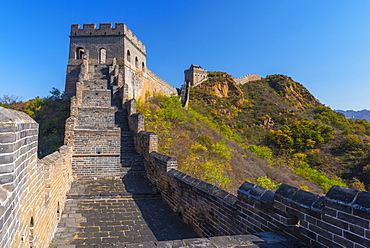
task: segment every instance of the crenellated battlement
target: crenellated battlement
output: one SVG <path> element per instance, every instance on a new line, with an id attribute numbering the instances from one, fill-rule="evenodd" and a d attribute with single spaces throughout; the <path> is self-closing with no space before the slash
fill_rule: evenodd
<path id="1" fill-rule="evenodd" d="M 91 36 L 124 36 L 134 44 L 140 50 L 145 53 L 146 51 L 146 47 L 133 33 L 124 23 L 116 23 L 114 27 L 112 23 L 100 23 L 98 28 L 96 23 L 91 24 L 83 24 L 81 29 L 81 24 L 71 24 L 71 30 L 70 37 Z"/>
<path id="2" fill-rule="evenodd" d="M 124 35 L 125 28 L 125 24 L 123 23 L 116 23 L 114 28 L 112 24 L 113 23 L 100 23 L 98 29 L 96 24 L 83 24 L 82 28 L 81 28 L 80 24 L 72 24 L 71 27 L 71 36 L 81 36 L 100 35 Z"/>

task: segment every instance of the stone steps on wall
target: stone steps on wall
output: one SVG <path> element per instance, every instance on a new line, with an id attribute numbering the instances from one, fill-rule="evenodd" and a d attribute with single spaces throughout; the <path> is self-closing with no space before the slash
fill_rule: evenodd
<path id="1" fill-rule="evenodd" d="M 109 76 L 109 67 L 106 65 L 96 65 L 94 69 L 94 73 L 93 78 L 96 79 L 103 79 L 107 80 Z"/>
<path id="2" fill-rule="evenodd" d="M 129 130 L 128 120 L 127 116 L 127 112 L 121 109 L 118 109 L 115 113 L 115 124 L 119 127 L 120 127 L 123 132 L 127 132 L 127 135 L 131 135 L 132 137 L 132 133 Z"/>
<path id="3" fill-rule="evenodd" d="M 136 152 L 135 148 L 134 139 L 134 134 L 130 131 L 128 121 L 128 114 L 126 109 L 122 109 L 118 107 L 118 111 L 115 114 L 115 121 L 117 126 L 121 128 L 121 136 L 120 140 L 121 144 L 120 151 L 121 156 L 120 157 L 121 167 L 122 165 L 121 171 L 124 178 L 135 176 L 139 175 L 145 177 L 145 172 L 144 161 L 143 157 Z"/>
<path id="4" fill-rule="evenodd" d="M 130 157 L 126 155 L 131 153 L 123 153 L 125 154 L 121 154 L 121 160 L 122 166 L 126 167 L 135 166 L 142 166 L 144 169 L 144 160 L 141 155 L 138 154 L 131 157 Z"/>
<path id="5" fill-rule="evenodd" d="M 86 90 L 95 91 L 109 91 L 108 88 L 108 84 L 107 80 L 97 79 L 87 79 L 89 80 L 84 80 L 84 87 L 83 91 L 88 91 Z"/>
<path id="6" fill-rule="evenodd" d="M 138 168 L 133 167 L 127 168 L 129 167 L 123 167 L 122 169 L 121 167 L 122 178 L 129 178 L 139 176 L 145 177 L 145 171 L 142 167 L 138 167 Z"/>

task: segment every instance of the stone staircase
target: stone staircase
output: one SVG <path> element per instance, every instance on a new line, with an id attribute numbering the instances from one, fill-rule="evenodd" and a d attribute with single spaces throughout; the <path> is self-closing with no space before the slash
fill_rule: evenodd
<path id="1" fill-rule="evenodd" d="M 109 76 L 109 67 L 107 65 L 103 64 L 100 64 L 96 65 L 91 65 L 95 68 L 91 71 L 90 76 L 90 78 L 99 79 L 108 80 Z"/>
<path id="2" fill-rule="evenodd" d="M 85 177 L 121 177 L 125 178 L 135 176 L 145 177 L 144 159 L 135 151 L 134 138 L 133 133 L 129 130 L 127 110 L 122 108 L 122 102 L 119 98 L 119 94 L 118 87 L 110 84 L 109 79 L 109 66 L 103 65 L 90 65 L 89 72 L 89 79 L 83 81 L 80 91 L 77 109 L 77 124 L 74 133 L 74 139 L 75 146 L 73 167 L 78 176 Z"/>
<path id="3" fill-rule="evenodd" d="M 117 103 L 117 105 L 111 104 L 117 102 L 115 98 L 118 94 L 114 94 L 112 87 L 109 84 L 109 67 L 105 65 L 91 65 L 89 72 L 89 79 L 85 80 L 77 89 L 77 94 L 79 98 L 76 105 L 76 125 L 74 129 L 74 152 L 72 166 L 77 177 L 89 178 L 96 177 L 122 177 L 121 154 L 121 130 L 126 125 L 127 119 L 127 115 Z"/>
<path id="4" fill-rule="evenodd" d="M 139 176 L 145 176 L 145 172 L 144 161 L 143 157 L 135 151 L 134 138 L 133 133 L 129 129 L 128 121 L 127 110 L 124 109 L 120 110 L 123 116 L 124 117 L 120 120 L 121 126 L 121 151 L 120 149 L 121 155 L 121 160 L 122 170 L 124 177 L 136 175 Z"/>

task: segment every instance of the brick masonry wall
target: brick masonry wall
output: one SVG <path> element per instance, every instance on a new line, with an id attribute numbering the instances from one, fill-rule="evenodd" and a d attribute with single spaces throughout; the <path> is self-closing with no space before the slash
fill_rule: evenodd
<path id="1" fill-rule="evenodd" d="M 35 121 L 24 113 L 0 107 L 0 247 L 36 247 L 46 247 L 51 239 L 54 230 L 59 220 L 59 216 L 64 205 L 66 192 L 69 190 L 71 179 L 71 149 L 66 146 L 61 147 L 58 151 L 48 156 L 41 160 L 37 160 L 37 147 L 38 125 Z"/>
<path id="2" fill-rule="evenodd" d="M 80 155 L 74 155 L 72 164 L 73 172 L 73 176 L 78 178 L 95 177 L 118 177 L 121 175 L 120 164 L 120 154 L 116 155 L 98 155 L 94 156 L 88 155 L 84 156 Z"/>
<path id="3" fill-rule="evenodd" d="M 321 196 L 284 184 L 275 192 L 263 188 L 252 183 L 246 182 L 239 188 L 237 196 L 230 194 L 215 186 L 199 180 L 177 170 L 176 159 L 157 153 L 157 134 L 141 131 L 136 134 L 136 141 L 135 145 L 137 152 L 144 156 L 147 175 L 150 180 L 160 191 L 164 199 L 171 207 L 176 212 L 201 235 L 206 237 L 227 235 L 246 234 L 269 231 L 282 230 L 291 234 L 313 247 L 370 248 L 370 192 L 363 191 L 337 186 L 333 186 L 325 196 Z M 132 127 L 133 132 L 138 128 Z M 137 118 L 132 114 L 130 118 Z"/>
<path id="4" fill-rule="evenodd" d="M 75 155 L 86 154 L 98 155 L 99 154 L 110 154 L 119 155 L 121 143 L 120 138 L 120 131 L 109 131 L 111 132 L 96 130 L 75 130 L 74 135 L 75 135 L 74 144 L 74 151 Z"/>
<path id="5" fill-rule="evenodd" d="M 114 106 L 112 106 L 112 94 L 114 94 L 109 87 L 107 79 L 99 79 L 105 76 L 100 75 L 102 71 L 107 72 L 107 66 L 103 65 L 92 66 L 91 74 L 99 74 L 98 79 L 83 79 L 76 84 L 76 96 L 71 98 L 71 117 L 67 119 L 66 124 L 65 143 L 71 145 L 73 149 L 73 160 L 72 162 L 73 176 L 77 178 L 82 177 L 118 177 L 122 174 L 121 171 L 120 152 L 121 148 L 121 129 L 120 127 L 122 119 L 122 113 Z"/>
<path id="6" fill-rule="evenodd" d="M 259 80 L 261 80 L 261 76 L 260 76 L 256 74 L 248 74 L 248 75 L 238 78 L 234 78 L 234 81 L 238 84 L 242 85 L 249 82 Z"/>

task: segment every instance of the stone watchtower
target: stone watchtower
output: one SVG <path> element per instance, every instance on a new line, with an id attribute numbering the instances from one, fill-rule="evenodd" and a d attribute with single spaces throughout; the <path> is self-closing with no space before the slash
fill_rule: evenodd
<path id="1" fill-rule="evenodd" d="M 133 153 L 132 138 L 127 131 L 127 114 L 123 104 L 128 100 L 134 98 L 145 98 L 146 92 L 151 93 L 160 92 L 166 95 L 177 93 L 176 89 L 158 77 L 146 67 L 146 48 L 140 40 L 122 23 L 117 23 L 114 28 L 112 24 L 100 24 L 99 28 L 94 24 L 84 24 L 82 29 L 78 23 L 71 26 L 69 57 L 67 69 L 65 93 L 71 97 L 71 113 L 66 125 L 65 143 L 71 145 L 73 149 L 72 167 L 74 176 L 81 177 L 122 176 L 122 167 L 128 164 L 126 157 L 127 153 Z"/>
<path id="2" fill-rule="evenodd" d="M 185 107 L 187 106 L 189 98 L 189 87 L 192 86 L 196 86 L 200 84 L 208 79 L 208 71 L 204 69 L 199 65 L 196 65 L 192 64 L 189 69 L 188 69 L 184 71 L 185 77 L 184 83 L 182 86 L 180 96 L 182 105 Z"/>
<path id="3" fill-rule="evenodd" d="M 76 95 L 76 84 L 79 80 L 79 75 L 85 58 L 87 77 L 93 77 L 94 72 L 101 73 L 107 73 L 102 69 L 110 64 L 115 70 L 115 80 L 114 84 L 122 88 L 126 82 L 125 90 L 128 98 L 132 98 L 137 97 L 141 88 L 144 79 L 143 75 L 146 70 L 146 47 L 131 31 L 124 23 L 117 23 L 114 28 L 111 23 L 101 24 L 98 29 L 95 24 L 84 24 L 82 29 L 78 23 L 71 26 L 70 45 L 66 81 L 65 93 L 69 95 Z"/>
<path id="4" fill-rule="evenodd" d="M 190 83 L 191 86 L 195 86 L 206 80 L 208 78 L 208 74 L 207 70 L 203 69 L 201 66 L 192 64 L 189 69 L 188 69 L 184 71 L 185 75 L 185 81 L 186 83 Z"/>

